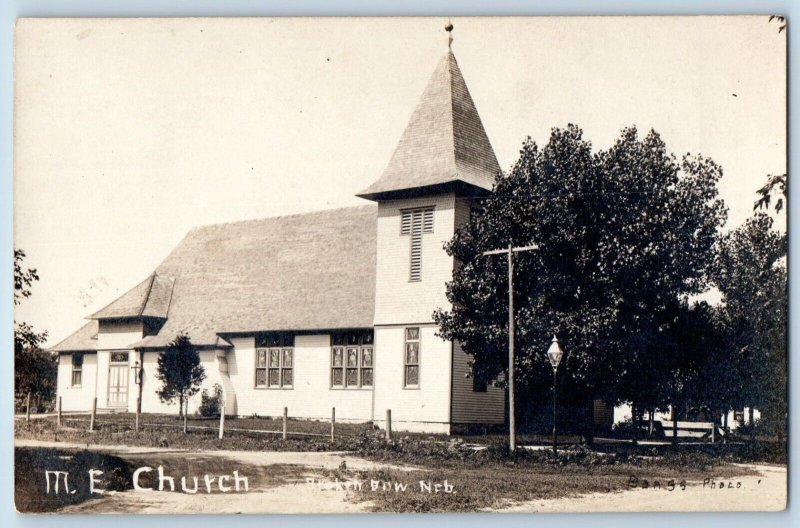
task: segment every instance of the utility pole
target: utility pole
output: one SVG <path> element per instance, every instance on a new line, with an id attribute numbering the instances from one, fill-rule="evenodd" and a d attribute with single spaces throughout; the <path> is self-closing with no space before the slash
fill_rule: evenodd
<path id="1" fill-rule="evenodd" d="M 508 248 L 488 251 L 482 253 L 483 256 L 503 254 L 507 254 L 508 264 L 508 283 L 509 317 L 508 329 L 509 341 L 508 345 L 509 355 L 509 365 L 508 369 L 509 373 L 508 381 L 509 393 L 509 445 L 510 451 L 514 452 L 516 448 L 515 409 L 514 374 L 514 359 L 515 355 L 514 348 L 515 324 L 514 317 L 513 292 L 513 271 L 514 267 L 513 254 L 515 253 L 539 249 L 537 245 L 533 245 L 521 247 L 513 247 L 510 243 Z"/>

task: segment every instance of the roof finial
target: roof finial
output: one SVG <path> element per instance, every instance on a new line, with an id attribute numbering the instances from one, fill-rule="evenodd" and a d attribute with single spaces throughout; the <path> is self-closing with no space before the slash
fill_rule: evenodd
<path id="1" fill-rule="evenodd" d="M 451 22 L 450 17 L 448 17 L 448 22 L 445 28 L 448 33 L 448 49 L 451 49 L 451 46 L 453 41 L 452 32 L 454 28 L 453 24 Z"/>

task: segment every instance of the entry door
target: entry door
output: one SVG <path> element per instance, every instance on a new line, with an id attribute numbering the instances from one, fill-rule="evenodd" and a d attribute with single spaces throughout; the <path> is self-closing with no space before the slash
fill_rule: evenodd
<path id="1" fill-rule="evenodd" d="M 109 371 L 109 382 L 108 407 L 126 407 L 128 402 L 128 383 L 130 367 L 126 364 L 115 365 L 111 363 Z"/>

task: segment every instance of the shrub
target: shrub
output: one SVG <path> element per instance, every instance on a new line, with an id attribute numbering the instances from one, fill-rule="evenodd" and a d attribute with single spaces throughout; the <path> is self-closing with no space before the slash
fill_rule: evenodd
<path id="1" fill-rule="evenodd" d="M 208 390 L 204 388 L 201 394 L 201 403 L 198 411 L 201 416 L 206 417 L 212 417 L 219 416 L 221 411 L 222 393 L 222 387 L 218 384 L 214 384 L 213 389 L 213 395 L 209 395 Z"/>
<path id="2" fill-rule="evenodd" d="M 651 436 L 649 429 L 649 422 L 646 420 L 638 420 L 635 422 L 629 418 L 614 425 L 611 432 L 612 437 L 621 439 L 636 440 L 651 438 L 664 438 L 665 436 L 660 420 L 655 420 L 653 426 L 653 432 Z"/>

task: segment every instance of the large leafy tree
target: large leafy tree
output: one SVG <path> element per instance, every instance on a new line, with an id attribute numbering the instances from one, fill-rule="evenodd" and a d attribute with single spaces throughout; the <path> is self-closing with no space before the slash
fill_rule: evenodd
<path id="1" fill-rule="evenodd" d="M 676 319 L 671 325 L 659 347 L 659 354 L 663 355 L 665 363 L 670 366 L 670 370 L 662 380 L 660 396 L 679 410 L 675 417 L 683 411 L 692 411 L 696 413 L 693 418 L 699 418 L 699 413 L 704 413 L 704 419 L 715 419 L 722 411 L 727 409 L 726 401 L 735 385 L 729 384 L 733 377 L 727 376 L 728 372 L 722 372 L 729 356 L 724 337 L 723 330 L 719 322 L 719 309 L 704 302 L 689 303 L 682 302 Z"/>
<path id="2" fill-rule="evenodd" d="M 42 349 L 42 345 L 46 342 L 48 332 L 37 332 L 29 323 L 14 320 L 14 379 L 15 401 L 20 402 L 30 392 L 39 403 L 53 401 L 56 392 L 57 364 L 55 355 Z M 31 296 L 33 283 L 39 280 L 37 270 L 32 268 L 24 268 L 23 263 L 26 256 L 24 250 L 14 249 L 14 305 L 19 305 L 24 300 Z"/>
<path id="3" fill-rule="evenodd" d="M 739 382 L 737 389 L 729 403 L 731 407 L 757 407 L 775 431 L 782 434 L 785 430 L 787 407 L 787 371 L 786 338 L 788 301 L 787 296 L 787 275 L 785 258 L 787 250 L 787 237 L 773 228 L 773 221 L 767 214 L 759 212 L 721 240 L 715 267 L 715 282 L 723 297 L 723 304 L 720 310 L 721 320 L 725 327 L 730 358 L 720 367 Z"/>
<path id="4" fill-rule="evenodd" d="M 649 407 L 663 400 L 663 379 L 672 367 L 659 353 L 664 336 L 680 315 L 683 297 L 705 291 L 718 228 L 725 223 L 726 209 L 716 193 L 721 170 L 711 159 L 686 155 L 680 162 L 668 150 L 659 135 L 652 131 L 641 139 L 635 128 L 625 129 L 609 150 L 595 152 L 578 127 L 553 130 L 548 144 L 541 148 L 528 138 L 509 174 L 498 176 L 492 196 L 474 207 L 470 220 L 460 228 L 445 249 L 460 262 L 446 291 L 453 309 L 433 314 L 444 337 L 459 341 L 472 356 L 474 375 L 483 381 L 504 378 L 507 362 L 507 261 L 501 256 L 481 256 L 484 251 L 505 247 L 538 244 L 539 250 L 516 254 L 515 279 L 516 337 L 516 369 L 522 390 L 529 393 L 528 401 L 539 401 L 550 385 L 551 370 L 544 353 L 553 333 L 557 333 L 567 353 L 561 372 L 565 372 L 565 395 L 581 402 L 596 396 L 611 402 L 630 400 Z"/>
<path id="5" fill-rule="evenodd" d="M 177 401 L 179 405 L 179 415 L 183 417 L 184 405 L 188 399 L 199 391 L 200 385 L 206 376 L 197 349 L 192 343 L 188 335 L 179 333 L 159 355 L 157 365 L 157 378 L 162 382 L 162 386 L 157 393 L 162 402 L 171 404 Z"/>

